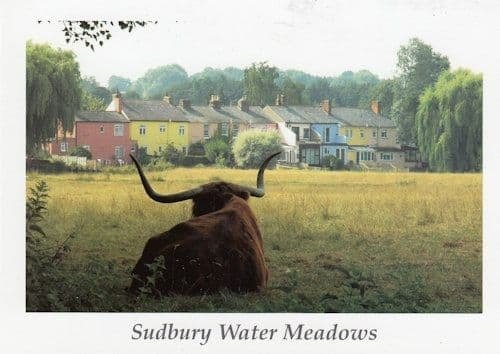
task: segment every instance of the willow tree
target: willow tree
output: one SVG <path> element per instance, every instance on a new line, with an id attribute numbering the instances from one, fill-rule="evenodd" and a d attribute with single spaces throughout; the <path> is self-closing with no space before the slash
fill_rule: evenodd
<path id="1" fill-rule="evenodd" d="M 482 75 L 473 73 L 468 70 L 461 69 L 454 72 L 444 72 L 433 87 L 428 88 L 420 98 L 420 102 L 416 118 L 416 128 L 419 147 L 423 155 L 429 162 L 431 169 L 438 171 L 454 171 L 458 172 L 471 171 L 480 171 L 482 167 Z"/>
<path id="2" fill-rule="evenodd" d="M 27 143 L 26 147 L 28 155 L 33 153 L 40 145 L 56 135 L 59 126 L 65 131 L 72 131 L 75 114 L 80 105 L 81 96 L 80 81 L 81 81 L 79 67 L 73 52 L 53 48 L 46 44 L 35 44 L 28 40 L 26 51 L 26 125 Z"/>

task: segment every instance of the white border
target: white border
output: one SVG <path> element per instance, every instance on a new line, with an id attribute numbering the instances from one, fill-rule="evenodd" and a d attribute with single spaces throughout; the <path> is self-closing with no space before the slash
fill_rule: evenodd
<path id="1" fill-rule="evenodd" d="M 141 353 L 145 350 L 159 352 L 235 352 L 244 353 L 285 351 L 292 353 L 312 352 L 317 353 L 341 352 L 346 353 L 372 352 L 379 353 L 496 353 L 498 332 L 500 295 L 496 271 L 499 267 L 499 248 L 498 201 L 499 161 L 496 135 L 500 132 L 500 58 L 498 44 L 500 33 L 499 22 L 488 24 L 492 31 L 477 39 L 490 49 L 490 55 L 484 59 L 488 66 L 484 73 L 484 268 L 483 314 L 463 315 L 415 315 L 365 314 L 361 315 L 333 314 L 178 314 L 41 314 L 25 313 L 24 266 L 25 253 L 24 242 L 24 180 L 25 62 L 25 40 L 23 24 L 39 17 L 50 18 L 108 16 L 127 18 L 154 18 L 167 4 L 124 1 L 112 2 L 96 1 L 73 4 L 69 10 L 65 1 L 31 1 L 2 3 L 0 30 L 1 75 L 0 82 L 1 95 L 0 104 L 1 178 L 0 191 L 1 221 L 0 270 L 1 282 L 0 351 L 8 353 L 29 352 L 102 353 Z M 132 325 L 138 322 L 151 326 L 157 326 L 164 322 L 173 322 L 179 326 L 216 327 L 218 323 L 230 322 L 250 325 L 256 323 L 263 327 L 282 328 L 284 323 L 305 323 L 312 327 L 327 328 L 335 322 L 344 327 L 378 328 L 378 341 L 357 343 L 349 342 L 234 342 L 212 341 L 203 347 L 196 343 L 183 343 L 164 341 L 141 343 L 130 341 Z M 486 12 L 500 9 L 494 2 L 482 1 Z"/>

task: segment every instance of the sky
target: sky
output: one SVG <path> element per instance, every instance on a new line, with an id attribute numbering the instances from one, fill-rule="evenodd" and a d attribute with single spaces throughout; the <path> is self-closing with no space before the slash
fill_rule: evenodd
<path id="1" fill-rule="evenodd" d="M 180 64 L 191 75 L 206 67 L 223 68 L 229 66 L 244 68 L 253 62 L 266 61 L 282 69 L 296 69 L 323 76 L 335 76 L 347 70 L 356 71 L 366 69 L 384 79 L 395 75 L 398 48 L 416 36 L 450 59 L 452 68 L 465 67 L 481 73 L 489 65 L 496 65 L 488 59 L 488 33 L 498 33 L 497 15 L 500 8 L 496 1 L 432 0 L 407 1 L 395 0 L 372 1 L 340 0 L 227 1 L 173 1 L 144 6 L 145 2 L 126 2 L 127 8 L 121 7 L 114 11 L 108 6 L 99 11 L 99 19 L 114 19 L 121 14 L 134 13 L 137 20 L 157 20 L 158 24 L 152 24 L 128 33 L 116 27 L 112 29 L 113 37 L 93 52 L 80 43 L 65 45 L 60 19 L 81 18 L 87 13 L 95 19 L 95 12 L 74 12 L 83 14 L 76 18 L 72 13 L 46 12 L 36 18 L 53 21 L 49 23 L 38 24 L 33 20 L 28 24 L 27 37 L 37 42 L 48 42 L 52 45 L 72 50 L 76 53 L 82 75 L 94 77 L 105 86 L 110 75 L 119 75 L 135 80 L 151 68 L 172 63 Z M 41 10 L 43 5 L 34 3 L 31 10 Z"/>

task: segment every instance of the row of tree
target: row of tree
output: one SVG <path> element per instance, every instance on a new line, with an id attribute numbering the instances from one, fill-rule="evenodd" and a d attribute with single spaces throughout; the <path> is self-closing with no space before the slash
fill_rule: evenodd
<path id="1" fill-rule="evenodd" d="M 377 76 L 366 70 L 355 72 L 347 71 L 336 77 L 320 77 L 296 70 L 281 70 L 264 62 L 256 63 L 245 69 L 230 67 L 223 69 L 206 68 L 201 72 L 190 76 L 180 65 L 172 64 L 148 70 L 144 76 L 134 81 L 127 78 L 113 75 L 108 80 L 107 87 L 103 87 L 92 77 L 81 78 L 78 65 L 72 52 L 53 49 L 49 46 L 27 42 L 27 151 L 32 152 L 43 142 L 54 136 L 58 126 L 71 131 L 76 110 L 104 110 L 111 100 L 113 91 L 121 91 L 128 99 L 160 99 L 167 91 L 174 99 L 189 98 L 193 104 L 206 105 L 211 94 L 218 94 L 225 105 L 234 104 L 244 93 L 252 105 L 272 105 L 278 92 L 284 94 L 287 105 L 305 105 L 316 104 L 326 98 L 331 98 L 333 105 L 368 109 L 372 100 L 380 100 L 383 115 L 395 121 L 401 144 L 417 145 L 433 170 L 460 171 L 481 170 L 482 122 L 482 77 L 465 70 L 449 72 L 450 63 L 447 57 L 435 52 L 432 47 L 415 38 L 399 48 L 397 56 L 398 75 L 390 79 L 380 80 Z"/>

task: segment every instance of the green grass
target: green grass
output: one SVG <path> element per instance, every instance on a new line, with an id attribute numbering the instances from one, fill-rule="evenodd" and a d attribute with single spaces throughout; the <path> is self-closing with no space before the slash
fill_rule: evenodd
<path id="1" fill-rule="evenodd" d="M 148 238 L 190 218 L 191 203 L 187 201 L 171 205 L 157 204 L 145 196 L 137 174 L 74 174 L 52 175 L 28 174 L 28 187 L 43 178 L 48 184 L 50 197 L 46 218 L 41 224 L 51 242 L 60 243 L 71 234 L 75 236 L 69 243 L 71 250 L 58 265 L 58 272 L 53 283 L 47 284 L 44 293 L 51 295 L 48 307 L 40 308 L 28 302 L 27 310 L 113 311 L 332 312 L 482 312 L 482 174 L 466 174 L 365 173 L 289 170 L 266 171 L 266 197 L 249 201 L 263 232 L 266 257 L 270 272 L 268 288 L 263 293 L 240 295 L 223 292 L 217 295 L 198 297 L 131 297 L 123 290 L 130 283 L 130 273 Z M 162 172 L 147 172 L 153 186 L 160 192 L 172 192 L 220 179 L 238 183 L 254 184 L 256 171 L 205 168 L 195 169 L 180 168 Z"/>

